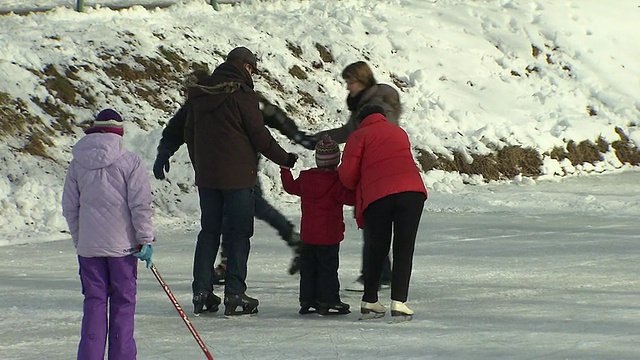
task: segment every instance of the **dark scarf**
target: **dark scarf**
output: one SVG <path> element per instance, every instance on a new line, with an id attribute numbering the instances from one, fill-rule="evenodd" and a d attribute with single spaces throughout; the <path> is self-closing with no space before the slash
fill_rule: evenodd
<path id="1" fill-rule="evenodd" d="M 213 73 L 214 76 L 218 75 L 221 76 L 237 79 L 249 86 L 252 90 L 254 88 L 254 84 L 251 75 L 243 68 L 239 68 L 232 64 L 227 62 L 225 62 L 216 68 Z"/>
<path id="2" fill-rule="evenodd" d="M 359 92 L 358 94 L 352 97 L 349 94 L 346 101 L 347 101 L 348 109 L 352 112 L 356 112 L 358 111 L 360 106 L 360 102 L 366 91 L 370 89 L 370 87 L 368 87 Z"/>

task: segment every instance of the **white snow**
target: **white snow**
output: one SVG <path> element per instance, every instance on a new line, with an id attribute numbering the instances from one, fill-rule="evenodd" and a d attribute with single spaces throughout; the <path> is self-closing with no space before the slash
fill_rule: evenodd
<path id="1" fill-rule="evenodd" d="M 217 13 L 204 1 L 183 1 L 167 8 L 148 10 L 140 6 L 115 11 L 87 0 L 85 14 L 73 11 L 73 0 L 4 0 L 0 10 L 55 9 L 26 15 L 0 15 L 0 91 L 25 100 L 30 111 L 49 121 L 54 120 L 27 100 L 56 103 L 33 70 L 42 71 L 47 64 L 100 67 L 110 60 L 101 59 L 102 49 L 120 49 L 156 57 L 159 45 L 215 67 L 223 54 L 237 45 L 246 45 L 261 56 L 260 65 L 284 86 L 286 98 L 270 91 L 265 79 L 256 78 L 256 88 L 280 104 L 296 102 L 298 89 L 312 94 L 320 106 L 294 116 L 301 128 L 314 132 L 344 123 L 346 87 L 339 77 L 344 65 L 366 59 L 380 82 L 391 83 L 394 78 L 408 84 L 400 92 L 405 111 L 401 120 L 415 146 L 444 155 L 454 151 L 481 155 L 489 148 L 516 144 L 545 152 L 570 140 L 619 140 L 614 128 L 620 127 L 636 145 L 640 140 L 637 124 L 640 114 L 640 45 L 635 37 L 640 10 L 634 1 L 399 0 L 379 1 L 245 1 L 233 6 L 222 4 Z M 612 152 L 596 165 L 575 165 L 546 158 L 541 178 L 518 177 L 512 181 L 487 183 L 476 177 L 431 170 L 423 176 L 430 193 L 417 243 L 409 302 L 416 315 L 412 322 L 391 325 L 384 321 L 357 322 L 359 293 L 342 293 L 355 312 L 342 318 L 297 315 L 297 278 L 285 274 L 291 253 L 271 227 L 257 220 L 249 267 L 249 294 L 261 299 L 259 316 L 228 320 L 219 315 L 194 318 L 190 303 L 191 265 L 199 215 L 191 168 L 184 148 L 172 158 L 169 181 L 154 181 L 157 235 L 155 262 L 216 359 L 640 359 L 640 296 L 639 170 L 619 162 Z M 0 359 L 74 359 L 83 308 L 76 259 L 60 209 L 61 186 L 70 149 L 77 138 L 59 137 L 50 152 L 57 162 L 44 161 L 15 152 L 15 139 L 0 144 L 0 345 Z M 151 273 L 140 265 L 136 336 L 139 360 L 205 358 Z M 98 71 L 81 73 L 98 107 L 114 107 L 128 119 L 143 119 L 149 130 L 127 123 L 125 145 L 143 156 L 150 170 L 162 126 L 172 115 L 134 98 L 126 102 L 112 94 L 118 82 Z M 261 176 L 266 197 L 298 224 L 299 208 L 296 198 L 282 193 L 276 166 L 265 162 Z M 345 285 L 357 276 L 360 264 L 361 236 L 348 215 L 347 234 L 341 250 L 340 279 Z M 297 170 L 313 166 L 313 154 L 274 133 L 287 149 L 302 155 Z M 336 60 L 313 71 L 311 63 L 320 60 L 315 43 L 328 47 Z M 160 89 L 174 110 L 183 102 L 181 88 Z M 287 74 L 293 64 L 306 68 L 310 76 L 305 82 Z M 101 1 L 105 5 L 148 4 L 152 1 Z M 288 41 L 304 49 L 297 59 L 286 46 Z M 92 111 L 72 109 L 80 119 L 91 119 Z M 381 291 L 381 299 L 388 302 L 389 291 Z M 588 116 L 587 107 L 594 108 L 598 116 Z M 135 33 L 135 42 L 122 33 Z M 533 57 L 532 46 L 543 52 Z"/>

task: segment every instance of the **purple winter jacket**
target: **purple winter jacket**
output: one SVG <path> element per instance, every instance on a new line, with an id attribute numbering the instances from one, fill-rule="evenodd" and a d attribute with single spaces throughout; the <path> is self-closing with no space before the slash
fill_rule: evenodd
<path id="1" fill-rule="evenodd" d="M 121 136 L 110 133 L 94 133 L 85 136 L 77 142 L 72 151 L 74 157 L 67 172 L 62 198 L 63 215 L 66 219 L 78 255 L 84 257 L 123 257 L 138 251 L 140 245 L 151 244 L 155 241 L 153 233 L 150 183 L 144 164 L 138 155 L 123 148 Z"/>

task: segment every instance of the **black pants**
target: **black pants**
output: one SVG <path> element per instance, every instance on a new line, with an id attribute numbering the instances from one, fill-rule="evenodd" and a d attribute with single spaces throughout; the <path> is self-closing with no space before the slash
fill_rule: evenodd
<path id="1" fill-rule="evenodd" d="M 300 256 L 300 292 L 299 299 L 301 303 L 305 302 L 309 304 L 316 302 L 320 303 L 335 304 L 340 302 L 339 290 L 340 286 L 338 277 L 339 257 L 339 244 L 333 245 L 314 245 L 304 244 Z"/>
<path id="2" fill-rule="evenodd" d="M 425 199 L 424 194 L 417 192 L 402 192 L 384 197 L 371 203 L 364 211 L 365 228 L 370 233 L 370 241 L 364 245 L 369 247 L 370 254 L 365 265 L 368 276 L 365 280 L 362 300 L 371 303 L 378 301 L 378 288 L 384 260 L 390 250 L 393 234 L 393 257 L 391 291 L 391 299 L 403 302 L 407 300 L 412 267 L 412 263 L 416 237 L 421 217 Z"/>
<path id="3" fill-rule="evenodd" d="M 361 276 L 363 280 L 368 276 L 365 264 L 370 255 L 369 252 L 370 247 L 366 244 L 370 242 L 370 236 L 369 232 L 365 226 L 362 233 L 363 240 L 362 257 L 361 272 Z M 381 276 L 381 283 L 390 283 L 392 278 L 391 267 L 391 262 L 388 254 L 384 257 Z"/>

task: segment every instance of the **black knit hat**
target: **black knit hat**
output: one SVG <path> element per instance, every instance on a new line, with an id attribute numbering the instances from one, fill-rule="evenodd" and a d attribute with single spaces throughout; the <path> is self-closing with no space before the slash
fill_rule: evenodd
<path id="1" fill-rule="evenodd" d="M 236 47 L 228 53 L 227 57 L 227 61 L 237 60 L 244 63 L 249 64 L 254 72 L 257 70 L 257 59 L 254 53 L 251 52 L 248 48 L 244 47 Z"/>
<path id="2" fill-rule="evenodd" d="M 357 114 L 355 119 L 358 124 L 360 124 L 364 119 L 370 115 L 377 113 L 381 114 L 384 116 L 386 116 L 384 108 L 382 106 L 375 104 L 368 104 L 363 106 Z"/>

